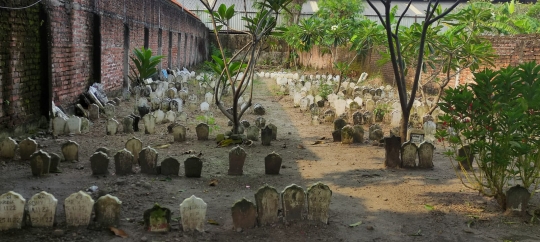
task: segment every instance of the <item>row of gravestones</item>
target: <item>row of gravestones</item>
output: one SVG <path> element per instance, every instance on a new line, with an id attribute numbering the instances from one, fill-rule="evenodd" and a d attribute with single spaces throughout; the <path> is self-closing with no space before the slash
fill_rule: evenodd
<path id="1" fill-rule="evenodd" d="M 32 156 L 38 151 L 38 144 L 34 139 L 28 138 L 18 143 L 13 139 L 9 137 L 9 138 L 1 142 L 0 143 L 0 158 L 9 159 L 13 159 L 18 152 L 22 160 L 32 160 Z M 69 161 L 73 162 L 78 161 L 78 151 L 79 145 L 75 142 L 70 140 L 62 144 L 61 151 L 65 161 Z M 52 153 L 53 157 L 53 162 L 60 161 L 61 157 L 59 155 Z"/>
<path id="2" fill-rule="evenodd" d="M 396 136 L 384 137 L 385 147 L 385 166 L 389 168 L 395 168 L 399 167 L 404 168 L 433 168 L 433 161 L 435 146 L 430 142 L 424 141 L 418 145 L 410 140 L 404 143 L 401 143 L 401 138 Z M 416 161 L 418 156 L 418 163 Z"/>
<path id="3" fill-rule="evenodd" d="M 280 196 L 283 214 L 283 220 L 287 222 L 303 220 L 306 201 L 307 199 L 307 219 L 328 224 L 328 213 L 332 192 L 326 184 L 316 183 L 305 192 L 302 188 L 294 184 L 287 187 L 280 193 L 274 188 L 267 185 L 259 189 L 255 195 L 256 205 L 244 198 L 233 205 L 231 211 L 235 229 L 245 229 L 277 223 L 279 221 L 278 212 L 280 208 Z M 0 230 L 19 229 L 25 224 L 35 227 L 51 227 L 55 224 L 58 201 L 52 194 L 43 191 L 32 196 L 28 202 L 19 194 L 12 191 L 0 195 Z M 87 193 L 80 191 L 69 196 L 64 200 L 64 207 L 67 226 L 90 226 L 93 210 L 95 214 L 94 219 L 95 227 L 107 228 L 111 226 L 119 226 L 121 208 L 122 202 L 116 197 L 109 195 L 102 196 L 95 202 Z M 184 231 L 197 230 L 203 232 L 205 221 L 207 205 L 202 199 L 192 196 L 183 201 L 180 205 L 180 213 L 182 226 Z M 155 204 L 153 208 L 146 210 L 143 215 L 146 229 L 152 232 L 166 232 L 170 230 L 171 214 L 170 209 Z"/>

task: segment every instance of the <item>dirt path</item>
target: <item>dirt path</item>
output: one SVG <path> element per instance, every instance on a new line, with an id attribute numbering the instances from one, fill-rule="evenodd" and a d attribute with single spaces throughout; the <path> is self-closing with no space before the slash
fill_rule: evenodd
<path id="1" fill-rule="evenodd" d="M 44 151 L 60 153 L 60 145 L 69 139 L 78 142 L 81 148 L 79 163 L 61 163 L 62 173 L 36 178 L 31 175 L 28 161 L 8 161 L 5 166 L 0 167 L 0 194 L 12 190 L 21 194 L 26 199 L 43 190 L 53 194 L 59 201 L 56 219 L 56 228 L 64 231 L 63 235 L 56 237 L 52 236 L 53 228 L 43 229 L 27 227 L 17 230 L 0 232 L 0 241 L 145 241 L 235 241 L 504 241 L 540 241 L 540 226 L 526 223 L 523 218 L 506 217 L 501 214 L 494 200 L 482 197 L 464 187 L 456 178 L 448 160 L 440 154 L 442 148 L 438 147 L 433 170 L 387 170 L 383 168 L 384 149 L 366 144 L 358 145 L 343 145 L 331 142 L 315 145 L 311 143 L 324 136 L 330 141 L 332 125 L 326 124 L 315 126 L 310 125 L 310 117 L 293 108 L 291 97 L 278 98 L 269 90 L 275 90 L 274 80 L 256 81 L 257 89 L 254 103 L 259 102 L 267 109 L 266 120 L 278 126 L 278 139 L 269 147 L 260 146 L 260 140 L 250 147 L 244 147 L 248 154 L 243 176 L 227 176 L 229 148 L 217 148 L 214 141 L 197 141 L 194 132 L 196 112 L 190 115 L 187 124 L 189 128 L 187 142 L 173 143 L 172 135 L 167 134 L 165 124 L 159 126 L 157 134 L 147 135 L 142 133 L 105 136 L 105 120 L 101 119 L 91 127 L 91 133 L 70 137 L 64 136 L 57 139 L 38 137 L 37 140 Z M 253 201 L 256 190 L 267 183 L 279 191 L 294 183 L 305 188 L 316 182 L 322 182 L 330 186 L 333 192 L 329 225 L 304 222 L 251 229 L 241 232 L 233 231 L 230 210 L 232 204 L 243 197 Z M 133 136 L 140 138 L 145 146 L 154 146 L 171 143 L 167 149 L 158 149 L 160 161 L 171 155 L 181 161 L 188 157 L 185 151 L 203 152 L 203 178 L 196 179 L 183 177 L 183 164 L 180 176 L 169 180 L 165 177 L 136 174 L 128 176 L 91 176 L 89 158 L 97 148 L 105 146 L 114 152 L 123 148 L 126 141 Z M 100 191 L 92 195 L 96 200 L 99 194 L 108 193 L 117 197 L 123 202 L 121 227 L 130 237 L 126 239 L 116 237 L 108 231 L 66 227 L 63 200 L 72 193 L 89 188 L 92 184 L 98 186 Z M 143 218 L 143 212 L 156 202 L 174 211 L 173 218 L 179 218 L 178 204 L 192 195 L 202 198 L 208 205 L 207 218 L 217 221 L 219 225 L 206 225 L 207 233 L 183 233 L 178 222 L 173 222 L 172 231 L 166 234 L 154 234 L 145 232 L 140 222 Z M 282 155 L 284 167 L 278 176 L 264 175 L 264 157 L 273 151 Z M 121 118 L 131 112 L 133 101 L 121 103 L 118 113 Z M 222 131 L 229 129 L 224 118 L 214 109 L 214 113 Z M 253 123 L 257 116 L 248 114 L 243 118 Z M 537 195 L 530 201 L 534 210 L 539 201 Z M 208 186 L 211 179 L 218 179 L 218 186 Z M 363 222 L 359 226 L 350 228 L 349 224 Z M 111 164 L 109 168 L 112 175 L 115 167 Z"/>

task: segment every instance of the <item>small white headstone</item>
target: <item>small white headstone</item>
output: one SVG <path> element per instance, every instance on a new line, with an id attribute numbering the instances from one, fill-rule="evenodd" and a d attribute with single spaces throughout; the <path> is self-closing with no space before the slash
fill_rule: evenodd
<path id="1" fill-rule="evenodd" d="M 186 231 L 197 230 L 204 233 L 204 228 L 207 206 L 207 205 L 203 200 L 192 195 L 191 197 L 184 200 L 180 205 L 180 214 L 182 222 L 183 230 Z"/>
<path id="2" fill-rule="evenodd" d="M 27 209 L 29 216 L 31 225 L 34 227 L 52 227 L 54 223 L 55 219 L 56 209 L 58 201 L 53 195 L 43 191 L 36 194 L 29 199 Z"/>
<path id="3" fill-rule="evenodd" d="M 58 135 L 63 135 L 64 133 L 67 120 L 67 119 L 64 118 L 59 116 L 53 119 L 53 135 L 57 136 Z"/>
<path id="4" fill-rule="evenodd" d="M 94 204 L 94 200 L 86 193 L 81 191 L 72 194 L 64 200 L 64 208 L 66 216 L 66 222 L 68 226 L 87 226 L 90 222 L 92 211 Z"/>
<path id="5" fill-rule="evenodd" d="M 66 122 L 67 122 L 68 129 L 70 134 L 80 134 L 81 132 L 81 118 L 75 116 L 71 116 Z"/>
<path id="6" fill-rule="evenodd" d="M 26 200 L 19 194 L 12 191 L 0 195 L 0 222 L 0 231 L 4 230 L 13 229 L 20 229 L 22 225 Z"/>

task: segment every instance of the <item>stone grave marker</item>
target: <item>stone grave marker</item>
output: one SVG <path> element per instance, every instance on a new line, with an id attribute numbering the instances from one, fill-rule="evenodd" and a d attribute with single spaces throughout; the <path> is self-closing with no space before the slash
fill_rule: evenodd
<path id="1" fill-rule="evenodd" d="M 277 126 L 271 123 L 270 122 L 267 126 L 272 129 L 272 140 L 277 140 Z"/>
<path id="2" fill-rule="evenodd" d="M 209 132 L 209 128 L 208 124 L 203 123 L 199 123 L 196 127 L 196 132 L 198 140 L 208 140 Z"/>
<path id="3" fill-rule="evenodd" d="M 258 222 L 259 226 L 263 226 L 276 223 L 279 221 L 278 216 L 278 210 L 280 209 L 279 202 L 280 202 L 279 198 L 279 194 L 277 190 L 271 186 L 265 185 L 258 190 L 255 194 L 255 198 L 258 216 Z"/>
<path id="4" fill-rule="evenodd" d="M 48 174 L 49 173 L 50 165 L 50 156 L 45 152 L 41 150 L 39 151 L 34 153 L 30 158 L 30 162 L 32 173 L 35 176 L 40 176 L 44 174 Z"/>
<path id="5" fill-rule="evenodd" d="M 335 112 L 333 110 L 329 109 L 324 112 L 324 121 L 330 123 L 334 122 L 335 118 Z"/>
<path id="6" fill-rule="evenodd" d="M 143 120 L 145 129 L 145 134 L 155 134 L 156 119 L 152 114 L 148 114 L 143 116 Z"/>
<path id="7" fill-rule="evenodd" d="M 21 160 L 28 160 L 33 153 L 37 151 L 38 147 L 38 145 L 36 141 L 30 138 L 28 138 L 19 143 L 19 149 Z"/>
<path id="8" fill-rule="evenodd" d="M 115 167 L 116 175 L 126 175 L 131 174 L 133 173 L 132 169 L 133 163 L 133 156 L 131 152 L 124 148 L 116 153 L 114 157 L 115 163 Z"/>
<path id="9" fill-rule="evenodd" d="M 506 193 L 506 213 L 515 215 L 524 216 L 527 214 L 527 210 L 529 201 L 531 195 L 529 191 L 525 188 L 519 185 L 510 188 Z"/>
<path id="10" fill-rule="evenodd" d="M 155 121 L 156 124 L 161 124 L 165 118 L 165 114 L 162 110 L 158 109 L 159 110 L 154 111 Z"/>
<path id="11" fill-rule="evenodd" d="M 133 123 L 132 127 L 134 128 L 132 128 L 134 132 L 138 132 L 139 130 L 139 123 L 141 119 L 141 117 L 136 115 L 132 113 L 132 114 L 128 115 L 133 119 Z"/>
<path id="12" fill-rule="evenodd" d="M 254 228 L 257 224 L 257 210 L 254 204 L 250 201 L 243 198 L 242 200 L 238 201 L 233 205 L 231 209 L 233 222 L 233 226 L 235 230 L 240 231 L 246 229 Z"/>
<path id="13" fill-rule="evenodd" d="M 258 116 L 255 120 L 255 126 L 256 126 L 260 129 L 264 128 L 266 125 L 266 119 L 260 116 Z"/>
<path id="14" fill-rule="evenodd" d="M 125 116 L 122 122 L 123 129 L 123 133 L 127 134 L 134 133 L 134 129 L 133 128 L 134 124 L 134 120 L 132 116 L 127 116 L 126 118 Z"/>
<path id="15" fill-rule="evenodd" d="M 363 113 L 363 123 L 369 125 L 373 124 L 374 121 L 373 118 L 372 112 L 368 111 L 367 111 Z"/>
<path id="16" fill-rule="evenodd" d="M 428 121 L 423 124 L 424 134 L 425 132 L 425 138 L 424 136 L 425 141 L 428 141 L 432 143 L 436 140 L 435 136 L 436 132 L 436 124 L 432 121 Z"/>
<path id="17" fill-rule="evenodd" d="M 243 173 L 243 168 L 247 155 L 247 154 L 244 149 L 239 146 L 236 146 L 229 151 L 229 165 L 228 174 L 231 175 L 242 175 Z"/>
<path id="18" fill-rule="evenodd" d="M 61 156 L 55 153 L 49 153 L 50 157 L 50 163 L 49 172 L 52 173 L 61 173 L 61 172 L 58 166 L 59 166 L 59 164 L 62 160 Z"/>
<path id="19" fill-rule="evenodd" d="M 265 159 L 265 174 L 270 175 L 277 175 L 279 174 L 282 162 L 282 159 L 280 155 L 274 152 L 272 152 L 272 153 L 266 156 Z"/>
<path id="20" fill-rule="evenodd" d="M 90 158 L 91 168 L 93 176 L 94 175 L 106 175 L 110 172 L 108 172 L 108 168 L 110 160 L 108 155 L 105 153 L 101 151 L 96 151 Z"/>
<path id="21" fill-rule="evenodd" d="M 160 173 L 163 175 L 171 175 L 178 176 L 180 167 L 180 164 L 178 160 L 172 157 L 167 157 L 169 158 L 164 159 L 161 163 Z"/>
<path id="22" fill-rule="evenodd" d="M 0 221 L 4 221 L 0 225 L 0 231 L 4 230 L 15 229 L 20 229 L 22 226 L 24 216 L 24 212 L 26 201 L 21 195 L 12 191 L 10 191 L 1 195 L 0 196 Z"/>
<path id="23" fill-rule="evenodd" d="M 90 130 L 90 124 L 91 124 L 89 120 L 90 119 L 85 118 L 81 118 L 81 133 L 88 133 Z"/>
<path id="24" fill-rule="evenodd" d="M 329 215 L 328 214 L 332 192 L 328 186 L 322 183 L 318 182 L 307 189 L 308 213 L 308 217 L 307 215 L 308 220 L 316 221 L 320 221 L 328 225 L 328 219 Z"/>
<path id="25" fill-rule="evenodd" d="M 172 131 L 175 143 L 176 142 L 182 142 L 186 141 L 186 127 L 182 125 L 177 125 L 172 128 Z"/>
<path id="26" fill-rule="evenodd" d="M 139 155 L 139 159 L 138 163 L 139 163 L 141 169 L 141 173 L 150 174 L 159 174 L 157 167 L 158 155 L 157 151 L 149 146 L 145 148 L 140 151 Z"/>
<path id="27" fill-rule="evenodd" d="M 272 129 L 269 127 L 267 126 L 263 129 L 261 129 L 261 137 L 262 145 L 265 146 L 269 146 L 271 145 L 272 135 Z"/>
<path id="28" fill-rule="evenodd" d="M 99 118 L 99 106 L 95 104 L 90 104 L 88 108 L 89 110 L 89 119 L 93 121 L 98 120 Z"/>
<path id="29" fill-rule="evenodd" d="M 360 125 L 354 125 L 353 128 L 354 131 L 353 136 L 353 143 L 363 143 L 364 141 L 364 130 L 362 126 Z"/>
<path id="30" fill-rule="evenodd" d="M 81 134 L 81 118 L 75 116 L 71 116 L 66 122 L 69 132 L 69 134 Z"/>
<path id="31" fill-rule="evenodd" d="M 425 135 L 424 130 L 418 129 L 409 129 L 408 132 L 408 140 L 409 140 L 413 143 L 418 144 L 422 143 L 424 141 L 424 137 Z"/>
<path id="32" fill-rule="evenodd" d="M 349 125 L 345 125 L 341 130 L 341 143 L 344 144 L 352 144 L 354 139 L 354 135 L 355 131 L 353 127 Z"/>
<path id="33" fill-rule="evenodd" d="M 299 186 L 293 184 L 288 186 L 282 191 L 281 196 L 283 213 L 284 221 L 288 222 L 298 220 L 303 220 L 303 214 L 305 203 L 306 195 L 303 189 Z"/>
<path id="34" fill-rule="evenodd" d="M 141 140 L 135 137 L 133 137 L 127 141 L 125 145 L 125 149 L 126 149 L 132 153 L 134 157 L 133 164 L 137 164 L 138 163 L 139 155 L 140 151 L 141 153 L 142 147 L 143 145 Z"/>
<path id="35" fill-rule="evenodd" d="M 187 177 L 191 178 L 191 177 L 195 178 L 199 178 L 201 177 L 202 167 L 202 162 L 199 158 L 195 156 L 191 156 L 184 161 L 185 175 Z"/>
<path id="36" fill-rule="evenodd" d="M 264 107 L 261 104 L 257 103 L 254 106 L 253 111 L 255 115 L 265 115 L 266 111 Z"/>
<path id="37" fill-rule="evenodd" d="M 54 118 L 52 122 L 53 122 L 53 135 L 56 136 L 65 134 L 65 129 L 67 120 L 68 119 L 60 116 L 58 116 Z"/>
<path id="38" fill-rule="evenodd" d="M 117 227 L 120 221 L 120 216 L 122 203 L 117 197 L 107 194 L 107 195 L 100 197 L 96 202 L 94 206 L 95 216 L 95 222 L 98 227 L 107 228 L 112 227 L 110 226 Z"/>
<path id="39" fill-rule="evenodd" d="M 247 139 L 254 141 L 258 141 L 259 134 L 260 130 L 259 127 L 255 126 L 251 126 L 247 128 L 246 136 L 247 134 Z"/>
<path id="40" fill-rule="evenodd" d="M 79 146 L 76 142 L 69 140 L 69 141 L 63 144 L 61 149 L 64 157 L 65 161 L 70 162 L 78 162 L 79 158 Z"/>
<path id="41" fill-rule="evenodd" d="M 109 118 L 107 121 L 106 126 L 106 134 L 109 135 L 114 135 L 116 134 L 118 130 L 119 122 L 113 118 Z"/>
<path id="42" fill-rule="evenodd" d="M 94 204 L 94 201 L 91 196 L 86 193 L 82 191 L 80 191 L 72 194 L 64 200 L 64 209 L 66 217 L 66 225 L 75 227 L 79 226 L 88 226 L 90 222 L 93 208 Z"/>
<path id="43" fill-rule="evenodd" d="M 200 232 L 204 232 L 204 225 L 206 221 L 206 215 L 207 205 L 202 199 L 192 195 L 191 197 L 184 200 L 180 205 L 180 213 L 182 226 L 184 231 L 189 231 L 196 230 Z"/>
<path id="44" fill-rule="evenodd" d="M 152 208 L 145 211 L 143 217 L 146 230 L 150 232 L 166 232 L 170 231 L 170 227 L 171 213 L 170 209 L 161 206 L 156 203 Z"/>
<path id="45" fill-rule="evenodd" d="M 55 219 L 57 205 L 58 201 L 53 195 L 43 191 L 36 194 L 29 199 L 27 209 L 30 223 L 32 227 L 52 227 L 54 223 Z"/>
<path id="46" fill-rule="evenodd" d="M 101 147 L 95 150 L 97 151 L 94 152 L 101 152 L 107 155 L 108 156 L 112 155 L 111 154 L 110 150 L 106 147 Z"/>
<path id="47" fill-rule="evenodd" d="M 354 112 L 352 116 L 353 118 L 353 124 L 356 125 L 362 125 L 363 123 L 363 114 L 359 111 L 355 111 L 357 112 Z"/>
<path id="48" fill-rule="evenodd" d="M 166 112 L 164 122 L 165 123 L 171 122 L 171 123 L 175 121 L 176 120 L 176 116 L 177 116 L 175 111 L 171 110 L 170 110 Z"/>
<path id="49" fill-rule="evenodd" d="M 416 167 L 416 159 L 418 151 L 416 144 L 410 141 L 406 141 L 401 147 L 401 153 L 402 167 L 405 168 L 412 168 Z"/>
<path id="50" fill-rule="evenodd" d="M 419 145 L 418 150 L 418 156 L 419 160 L 418 165 L 419 168 L 433 168 L 433 158 L 434 154 L 435 146 L 429 142 L 425 141 Z"/>
<path id="51" fill-rule="evenodd" d="M 384 163 L 385 167 L 390 168 L 396 168 L 401 167 L 400 151 L 401 149 L 401 138 L 392 135 L 391 137 L 385 137 L 385 159 Z"/>
<path id="52" fill-rule="evenodd" d="M 10 137 L 9 137 L 1 142 L 0 143 L 0 158 L 13 159 L 15 156 L 18 145 L 16 141 Z"/>
<path id="53" fill-rule="evenodd" d="M 104 110 L 105 116 L 109 119 L 114 118 L 115 116 L 115 106 L 109 103 L 104 106 Z"/>

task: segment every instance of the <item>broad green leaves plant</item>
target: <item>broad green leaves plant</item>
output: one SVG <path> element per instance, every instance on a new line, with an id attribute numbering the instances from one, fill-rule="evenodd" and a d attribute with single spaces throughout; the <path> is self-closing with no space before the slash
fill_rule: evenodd
<path id="1" fill-rule="evenodd" d="M 477 190 L 485 195 L 495 197 L 502 208 L 506 209 L 506 199 L 505 190 L 510 180 L 521 181 L 521 185 L 528 189 L 536 190 L 537 182 L 540 177 L 540 157 L 539 153 L 540 143 L 540 79 L 540 66 L 533 62 L 529 62 L 516 67 L 507 67 L 497 71 L 487 70 L 474 74 L 475 80 L 474 84 L 460 86 L 454 89 L 448 89 L 440 106 L 445 113 L 440 119 L 443 125 L 447 130 L 438 131 L 437 136 L 448 148 L 445 154 L 450 158 L 459 178 L 467 187 Z M 470 146 L 470 152 L 475 155 L 475 164 L 477 168 L 467 171 L 463 164 L 472 164 L 466 157 L 457 157 L 457 150 L 464 146 Z"/>
<path id="2" fill-rule="evenodd" d="M 133 83 L 138 84 L 142 83 L 142 81 L 152 76 L 157 73 L 156 66 L 162 61 L 160 60 L 166 56 L 160 55 L 152 56 L 152 50 L 141 47 L 141 49 L 134 48 L 133 52 L 133 56 L 130 56 L 130 60 L 131 59 L 135 68 L 131 68 L 132 72 L 130 76 L 130 79 Z"/>

